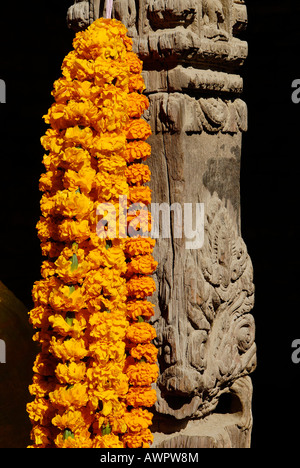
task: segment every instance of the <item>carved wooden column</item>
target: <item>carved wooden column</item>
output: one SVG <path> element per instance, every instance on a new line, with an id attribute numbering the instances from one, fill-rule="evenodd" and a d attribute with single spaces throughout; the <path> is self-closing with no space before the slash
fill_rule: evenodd
<path id="1" fill-rule="evenodd" d="M 158 337 L 160 375 L 157 385 L 158 400 L 156 405 L 153 430 L 155 434 L 154 447 L 249 447 L 252 427 L 251 401 L 252 387 L 249 374 L 256 367 L 255 325 L 251 311 L 254 300 L 254 288 L 252 278 L 252 264 L 241 236 L 240 215 L 240 190 L 239 186 L 242 132 L 247 130 L 247 106 L 241 98 L 243 83 L 239 70 L 247 55 L 247 44 L 237 37 L 247 24 L 246 6 L 244 0 L 114 0 L 114 16 L 125 24 L 134 40 L 135 50 L 144 62 L 146 90 L 151 106 L 145 118 L 150 122 L 154 134 L 148 140 L 152 147 L 152 156 L 148 162 L 152 172 L 152 202 L 173 204 L 204 203 L 205 215 L 204 245 L 198 249 L 188 249 L 184 238 L 175 238 L 173 225 L 170 238 L 158 238 L 154 258 L 160 263 L 156 273 L 157 291 L 153 299 L 156 304 L 155 324 Z M 82 9 L 95 19 L 103 14 L 104 1 L 82 2 Z M 74 5 L 69 12 L 69 19 L 80 18 L 79 6 Z M 173 210 L 169 215 L 173 222 Z"/>

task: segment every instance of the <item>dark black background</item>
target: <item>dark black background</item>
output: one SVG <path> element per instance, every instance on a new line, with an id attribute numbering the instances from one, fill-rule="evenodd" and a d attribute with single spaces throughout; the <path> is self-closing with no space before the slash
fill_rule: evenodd
<path id="1" fill-rule="evenodd" d="M 300 46 L 300 31 L 298 23 L 300 4 L 294 1 L 256 0 L 247 1 L 249 25 L 246 37 L 249 44 L 249 56 L 243 71 L 245 89 L 244 98 L 248 105 L 249 129 L 243 138 L 241 183 L 242 233 L 254 265 L 254 277 L 256 288 L 256 304 L 254 310 L 256 325 L 256 339 L 258 351 L 258 366 L 253 375 L 254 394 L 253 403 L 254 426 L 252 441 L 253 448 L 273 447 L 282 448 L 297 446 L 299 432 L 298 427 L 300 416 L 300 366 L 291 362 L 291 342 L 300 336 L 299 299 L 299 178 L 300 174 L 298 160 L 300 120 L 300 105 L 294 105 L 291 99 L 291 82 L 300 76 L 299 50 Z"/>
<path id="2" fill-rule="evenodd" d="M 253 408 L 254 422 L 252 448 L 290 447 L 297 443 L 300 414 L 300 366 L 291 362 L 291 342 L 300 337 L 298 217 L 299 185 L 299 165 L 300 105 L 293 104 L 291 98 L 293 80 L 300 77 L 300 29 L 299 25 L 300 5 L 297 1 L 267 0 L 248 0 L 249 27 L 243 37 L 249 42 L 249 56 L 242 71 L 245 90 L 242 98 L 248 103 L 249 129 L 243 138 L 241 183 L 242 233 L 254 265 L 256 292 L 256 303 L 254 313 L 257 328 L 258 366 L 252 377 L 254 386 Z M 7 84 L 7 104 L 0 104 L 0 145 L 1 149 L 0 170 L 1 219 L 0 228 L 0 279 L 30 309 L 32 284 L 40 277 L 41 256 L 35 226 L 40 214 L 38 180 L 43 168 L 41 161 L 43 153 L 39 140 L 46 128 L 41 118 L 52 102 L 51 92 L 53 81 L 59 77 L 62 60 L 71 48 L 73 34 L 66 26 L 66 11 L 72 0 L 51 0 L 51 2 L 39 1 L 2 3 L 0 13 L 0 76 Z"/>

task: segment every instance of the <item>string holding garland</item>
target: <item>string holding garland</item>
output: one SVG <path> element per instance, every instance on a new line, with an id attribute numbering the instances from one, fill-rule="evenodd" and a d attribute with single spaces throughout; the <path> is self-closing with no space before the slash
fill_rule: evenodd
<path id="1" fill-rule="evenodd" d="M 113 0 L 107 0 L 106 3 L 106 17 L 107 19 L 111 19 L 112 14 Z"/>
<path id="2" fill-rule="evenodd" d="M 32 292 L 34 307 L 29 313 L 32 326 L 37 330 L 33 338 L 41 346 L 33 367 L 34 375 L 29 390 L 34 399 L 26 406 L 32 425 L 32 448 L 131 448 L 148 447 L 154 439 L 151 433 L 152 414 L 148 409 L 156 402 L 156 391 L 151 387 L 158 377 L 157 350 L 152 342 L 156 335 L 155 330 L 149 322 L 154 313 L 153 306 L 147 299 L 156 290 L 152 275 L 157 265 L 152 255 L 155 241 L 141 233 L 131 237 L 118 236 L 119 232 L 105 238 L 97 235 L 97 205 L 108 202 L 114 206 L 118 221 L 122 214 L 119 207 L 119 197 L 128 197 L 128 224 L 132 221 L 131 204 L 139 202 L 141 225 L 145 231 L 150 231 L 151 219 L 143 208 L 151 202 L 151 190 L 144 184 L 150 181 L 151 172 L 143 162 L 151 155 L 151 147 L 146 141 L 151 133 L 150 126 L 140 117 L 150 104 L 143 94 L 145 87 L 142 75 L 142 63 L 132 49 L 132 42 L 124 25 L 115 19 L 100 18 L 75 36 L 72 50 L 65 58 L 62 65 L 62 77 L 55 82 L 52 94 L 55 101 L 44 118 L 50 126 L 41 140 L 46 153 L 43 158 L 45 172 L 40 176 L 41 204 L 41 216 L 37 228 L 44 260 L 41 269 L 42 279 L 34 284 Z M 111 11 L 112 1 L 107 1 L 107 16 Z"/>

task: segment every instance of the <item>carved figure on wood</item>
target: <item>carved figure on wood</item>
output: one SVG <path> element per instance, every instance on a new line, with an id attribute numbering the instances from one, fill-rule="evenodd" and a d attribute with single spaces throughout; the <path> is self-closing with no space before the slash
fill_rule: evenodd
<path id="1" fill-rule="evenodd" d="M 89 1 L 75 0 L 75 3 L 68 10 L 67 16 L 67 20 L 69 27 L 77 31 L 81 30 L 89 26 L 90 22 L 90 6 Z"/>
<path id="2" fill-rule="evenodd" d="M 201 417 L 213 411 L 221 394 L 239 377 L 246 375 L 254 369 L 256 362 L 254 336 L 255 332 L 253 317 L 249 313 L 253 306 L 254 289 L 252 279 L 252 265 L 245 244 L 239 235 L 227 209 L 215 193 L 207 203 L 206 210 L 204 245 L 199 252 L 187 251 L 180 279 L 185 284 L 181 295 L 177 295 L 177 301 L 169 300 L 165 294 L 160 294 L 160 306 L 163 313 L 157 320 L 158 340 L 160 348 L 160 366 L 161 372 L 158 382 L 159 399 L 158 404 L 159 412 L 172 415 L 177 419 L 183 419 L 188 416 Z M 166 267 L 165 274 L 169 271 Z"/>
<path id="3" fill-rule="evenodd" d="M 203 10 L 203 17 L 205 28 L 205 35 L 210 38 L 221 39 L 228 39 L 228 33 L 226 32 L 224 23 L 225 21 L 225 15 L 223 5 L 221 0 L 203 0 L 202 6 Z"/>

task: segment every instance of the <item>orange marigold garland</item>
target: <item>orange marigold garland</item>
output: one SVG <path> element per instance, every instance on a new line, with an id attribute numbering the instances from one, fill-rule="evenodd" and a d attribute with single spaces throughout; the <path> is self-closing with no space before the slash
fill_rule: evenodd
<path id="1" fill-rule="evenodd" d="M 149 102 L 143 94 L 142 63 L 132 51 L 132 40 L 126 36 L 127 30 L 119 21 L 101 18 L 93 23 L 87 30 L 77 33 L 73 43 L 74 49 L 65 58 L 62 67 L 62 77 L 54 83 L 53 95 L 55 100 L 44 120 L 51 126 L 41 140 L 47 153 L 42 160 L 47 171 L 40 177 L 41 203 L 41 216 L 37 228 L 43 254 L 46 258 L 41 267 L 42 279 L 34 284 L 33 293 L 34 308 L 30 313 L 30 321 L 37 331 L 33 339 L 40 343 L 41 349 L 35 360 L 33 382 L 28 389 L 35 399 L 26 406 L 32 425 L 32 448 L 99 448 L 148 447 L 153 438 L 149 429 L 153 416 L 146 408 L 152 406 L 157 398 L 151 386 L 158 376 L 157 350 L 151 342 L 155 336 L 155 330 L 147 321 L 153 314 L 153 305 L 146 300 L 156 288 L 151 276 L 157 265 L 152 256 L 154 240 L 143 236 L 149 227 L 150 219 L 146 206 L 151 200 L 151 191 L 144 184 L 150 181 L 150 169 L 142 163 L 150 156 L 150 147 L 145 141 L 151 132 L 149 126 L 141 117 Z M 121 232 L 122 210 L 119 205 L 120 197 L 128 198 L 128 223 L 133 233 L 130 239 Z M 98 205 L 114 207 L 111 213 L 97 211 Z M 117 219 L 116 227 L 110 231 L 114 214 Z M 132 203 L 138 204 L 134 213 L 130 207 Z"/>
<path id="2" fill-rule="evenodd" d="M 150 387 L 158 378 L 157 350 L 151 342 L 156 336 L 155 329 L 146 321 L 154 315 L 153 305 L 145 299 L 155 291 L 155 284 L 150 275 L 155 271 L 157 264 L 151 254 L 156 241 L 148 237 L 144 237 L 151 228 L 151 218 L 148 213 L 147 206 L 151 201 L 151 190 L 144 184 L 150 181 L 151 175 L 149 168 L 141 162 L 150 155 L 150 148 L 145 141 L 150 134 L 150 129 L 146 122 L 140 118 L 143 112 L 148 106 L 146 97 L 136 93 L 132 87 L 129 102 L 129 112 L 130 120 L 127 126 L 127 146 L 126 157 L 129 164 L 125 172 L 129 188 L 129 199 L 135 208 L 132 216 L 129 208 L 128 216 L 129 226 L 134 220 L 132 238 L 126 241 L 125 251 L 127 262 L 127 315 L 130 325 L 126 331 L 127 350 L 130 354 L 126 360 L 126 374 L 129 380 L 129 389 L 126 399 L 127 404 L 134 407 L 129 416 L 128 429 L 123 439 L 127 447 L 148 447 L 148 443 L 153 441 L 153 437 L 149 429 L 152 419 L 152 414 L 142 407 L 152 407 L 156 400 L 156 391 Z M 132 62 L 130 66 L 133 78 L 130 83 L 140 83 L 140 75 L 143 63 L 132 56 Z M 144 85 L 140 84 L 139 91 L 144 91 Z M 134 231 L 138 231 L 141 235 L 134 235 Z M 134 416 L 134 424 L 130 416 Z M 141 97 L 140 101 L 137 96 Z"/>

